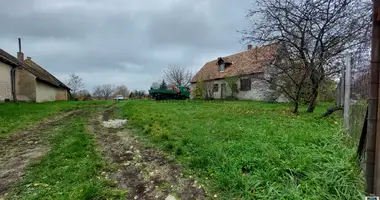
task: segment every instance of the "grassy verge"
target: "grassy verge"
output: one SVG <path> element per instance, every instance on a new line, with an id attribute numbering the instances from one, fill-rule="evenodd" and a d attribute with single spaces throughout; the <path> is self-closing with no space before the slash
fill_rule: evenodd
<path id="1" fill-rule="evenodd" d="M 31 125 L 58 113 L 58 112 L 70 110 L 93 105 L 96 104 L 106 104 L 111 102 L 103 101 L 66 101 L 62 102 L 57 102 L 35 103 L 6 103 L 0 104 L 0 139 L 8 136 L 14 131 L 21 130 Z"/>
<path id="2" fill-rule="evenodd" d="M 304 112 L 305 108 L 300 109 L 304 111 L 300 115 L 294 115 L 288 112 L 285 104 L 249 102 L 191 103 L 160 103 L 152 101 L 128 101 L 124 107 L 124 114 L 129 120 L 129 124 L 138 130 L 136 133 L 172 155 L 190 170 L 196 173 L 208 187 L 211 195 L 217 194 L 218 199 L 262 199 L 362 199 L 364 188 L 361 172 L 355 162 L 355 147 L 346 143 L 340 127 L 340 119 L 334 116 L 322 119 L 318 117 L 326 111 L 327 105 L 318 107 L 313 115 Z"/>
<path id="3" fill-rule="evenodd" d="M 121 197 L 123 193 L 118 193 L 118 191 L 112 191 L 110 183 L 101 177 L 101 171 L 106 169 L 106 165 L 102 160 L 101 156 L 95 149 L 95 139 L 86 130 L 86 117 L 76 117 L 64 123 L 56 130 L 48 135 L 47 139 L 51 145 L 51 149 L 47 155 L 39 162 L 30 166 L 27 170 L 26 177 L 17 185 L 11 191 L 9 199 L 25 199 L 29 200 L 36 199 L 60 199 L 64 200 L 69 199 L 109 199 Z"/>

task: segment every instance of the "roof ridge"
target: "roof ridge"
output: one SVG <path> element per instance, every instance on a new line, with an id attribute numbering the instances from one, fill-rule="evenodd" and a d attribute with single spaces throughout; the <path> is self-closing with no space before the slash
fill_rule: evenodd
<path id="1" fill-rule="evenodd" d="M 47 76 L 48 77 L 44 77 L 51 80 L 47 82 L 49 82 L 54 85 L 58 86 L 62 86 L 67 88 L 70 89 L 68 86 L 63 83 L 57 78 L 41 66 L 35 62 L 30 58 L 26 58 L 28 59 L 25 59 L 25 63 L 28 64 L 34 71 L 39 70 L 41 71 L 36 73 L 41 73 Z M 39 69 L 33 69 L 33 67 L 37 68 Z M 50 82 L 52 81 L 56 82 L 54 83 Z M 41 79 L 42 79 L 42 77 L 38 77 Z M 32 66 L 30 66 L 31 63 Z M 30 62 L 29 64 L 27 63 Z M 46 81 L 48 80 L 44 80 Z"/>
<path id="2" fill-rule="evenodd" d="M 247 74 L 254 73 L 259 73 L 264 71 L 265 66 L 263 66 L 264 60 L 272 59 L 275 55 L 279 45 L 278 43 L 272 43 L 261 46 L 257 46 L 254 48 L 249 49 L 230 55 L 222 57 L 219 57 L 210 61 L 206 62 L 202 68 L 198 71 L 191 81 L 192 83 L 196 82 L 199 78 L 206 77 L 208 78 L 204 80 L 209 80 L 222 79 L 228 76 L 235 76 L 241 73 Z M 215 62 L 220 58 L 224 58 L 228 60 L 232 63 L 231 67 L 227 67 L 223 72 L 219 72 L 217 68 Z M 250 53 L 255 53 L 257 50 L 256 56 L 250 56 Z"/>
<path id="3" fill-rule="evenodd" d="M 63 83 L 53 75 L 42 67 L 30 59 L 27 58 L 26 60 L 20 60 L 16 57 L 10 54 L 6 51 L 5 50 L 0 48 L 0 59 L 7 63 L 11 65 L 11 67 L 20 67 L 32 74 L 39 79 L 57 87 L 64 87 L 68 89 L 71 89 Z"/>
<path id="4" fill-rule="evenodd" d="M 229 57 L 231 56 L 235 56 L 242 53 L 247 53 L 247 52 L 255 50 L 256 48 L 259 49 L 269 46 L 273 45 L 274 46 L 279 44 L 275 43 L 270 43 L 272 44 L 268 44 L 260 46 L 252 47 L 252 49 L 249 49 L 243 50 L 239 52 L 226 56 L 220 57 L 221 58 Z"/>

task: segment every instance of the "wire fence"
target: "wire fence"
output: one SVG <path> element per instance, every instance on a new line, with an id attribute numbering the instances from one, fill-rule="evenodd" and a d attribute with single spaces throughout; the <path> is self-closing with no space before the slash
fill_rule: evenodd
<path id="1" fill-rule="evenodd" d="M 359 145 L 360 137 L 362 133 L 366 115 L 368 105 L 369 85 L 369 67 L 360 71 L 356 71 L 352 72 L 352 76 L 350 94 L 350 99 L 351 101 L 349 115 L 349 123 L 348 132 L 351 137 L 354 144 Z"/>
<path id="2" fill-rule="evenodd" d="M 349 111 L 346 116 L 344 113 L 346 112 L 339 112 L 344 119 L 344 128 L 346 132 L 350 137 L 350 141 L 353 145 L 358 146 L 363 130 L 368 105 L 368 101 L 369 75 L 369 67 L 359 70 L 354 66 L 352 71 L 349 69 L 350 76 L 346 75 L 345 65 L 340 76 L 340 80 L 336 88 L 336 106 L 340 107 L 344 107 L 344 106 L 346 90 L 349 90 L 349 94 L 346 98 L 349 97 Z M 347 82 L 347 78 L 351 79 Z"/>

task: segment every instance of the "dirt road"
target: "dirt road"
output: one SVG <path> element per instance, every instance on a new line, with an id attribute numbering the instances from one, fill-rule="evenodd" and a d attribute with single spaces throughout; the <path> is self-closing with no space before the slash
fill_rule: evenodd
<path id="1" fill-rule="evenodd" d="M 43 157 L 49 150 L 49 145 L 43 140 L 43 136 L 48 133 L 59 127 L 62 121 L 80 112 L 80 110 L 73 111 L 69 111 L 61 114 L 42 122 L 34 127 L 31 127 L 25 130 L 14 133 L 9 137 L 3 140 L 0 140 L 0 197 L 4 195 L 13 184 L 24 176 L 24 171 L 25 167 L 33 162 L 38 162 L 39 158 Z"/>
<path id="2" fill-rule="evenodd" d="M 128 190 L 128 199 L 164 199 L 171 195 L 182 200 L 193 199 L 205 199 L 205 193 L 202 187 L 193 179 L 184 177 L 181 172 L 181 167 L 170 160 L 160 151 L 152 148 L 148 148 L 142 144 L 131 134 L 131 130 L 124 128 L 106 128 L 101 125 L 102 121 L 112 118 L 113 109 L 105 111 L 89 121 L 89 130 L 96 136 L 104 156 L 110 164 L 116 165 L 116 169 L 112 172 L 103 174 L 104 176 L 118 183 L 117 187 L 122 190 Z"/>
<path id="3" fill-rule="evenodd" d="M 90 134 L 93 134 L 98 144 L 96 149 L 102 154 L 108 165 L 112 170 L 101 172 L 102 176 L 115 184 L 114 187 L 127 193 L 127 199 L 165 199 L 169 197 L 183 200 L 192 199 L 205 199 L 205 193 L 202 187 L 193 179 L 188 177 L 184 177 L 181 172 L 181 166 L 169 159 L 160 151 L 156 149 L 147 147 L 138 141 L 125 126 L 118 128 L 107 128 L 102 126 L 102 122 L 113 118 L 113 114 L 115 106 L 102 111 L 89 114 L 87 127 Z M 20 131 L 11 135 L 9 138 L 0 141 L 0 199 L 13 187 L 17 187 L 16 183 L 22 179 L 25 174 L 25 168 L 30 164 L 34 162 L 38 162 L 51 148 L 49 144 L 44 138 L 47 134 L 50 134 L 60 128 L 63 121 L 76 115 L 81 113 L 81 110 L 74 110 L 56 116 L 24 131 Z"/>

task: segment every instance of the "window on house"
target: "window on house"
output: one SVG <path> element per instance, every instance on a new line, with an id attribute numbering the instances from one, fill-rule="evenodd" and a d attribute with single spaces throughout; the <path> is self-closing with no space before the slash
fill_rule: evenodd
<path id="1" fill-rule="evenodd" d="M 241 79 L 240 81 L 241 91 L 247 91 L 251 90 L 251 80 L 250 78 L 248 79 Z"/>
<path id="2" fill-rule="evenodd" d="M 218 84 L 214 84 L 213 88 L 213 92 L 218 92 L 219 87 Z"/>
<path id="3" fill-rule="evenodd" d="M 219 72 L 224 72 L 225 68 L 225 63 L 221 63 L 219 66 Z"/>

